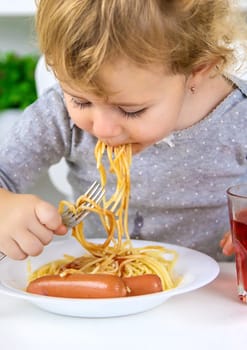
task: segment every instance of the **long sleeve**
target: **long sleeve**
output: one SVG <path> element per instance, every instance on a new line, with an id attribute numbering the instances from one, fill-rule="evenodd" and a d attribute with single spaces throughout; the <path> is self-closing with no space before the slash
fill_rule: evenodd
<path id="1" fill-rule="evenodd" d="M 23 192 L 34 183 L 37 178 L 47 170 L 49 166 L 58 162 L 62 157 L 69 155 L 71 144 L 71 122 L 64 104 L 60 89 L 58 86 L 49 90 L 34 103 L 26 109 L 1 142 L 0 151 L 0 187 L 6 188 L 14 192 Z"/>

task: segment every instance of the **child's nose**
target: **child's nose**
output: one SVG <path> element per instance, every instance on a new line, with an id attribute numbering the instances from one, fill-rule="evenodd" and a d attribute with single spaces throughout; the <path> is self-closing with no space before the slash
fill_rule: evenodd
<path id="1" fill-rule="evenodd" d="M 118 120 L 119 118 L 114 113 L 107 111 L 109 112 L 99 112 L 95 113 L 93 120 L 93 125 L 92 130 L 93 128 L 93 133 L 97 138 L 102 139 L 107 139 L 118 136 L 122 133 L 122 128 Z"/>

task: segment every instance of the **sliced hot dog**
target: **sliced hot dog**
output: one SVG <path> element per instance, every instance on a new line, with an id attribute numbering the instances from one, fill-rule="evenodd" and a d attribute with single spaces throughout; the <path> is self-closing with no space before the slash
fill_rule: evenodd
<path id="1" fill-rule="evenodd" d="M 70 298 L 106 298 L 123 297 L 127 295 L 126 287 L 123 281 L 120 277 L 107 274 L 71 274 L 64 277 L 60 277 L 59 275 L 54 275 L 44 276 L 37 279 L 31 282 L 28 286 L 26 290 L 27 292 L 49 296 L 61 297 Z"/>
<path id="2" fill-rule="evenodd" d="M 130 277 L 124 277 L 122 278 L 126 286 L 127 290 L 127 296 L 134 296 L 148 294 L 159 292 L 163 290 L 161 281 L 160 277 L 154 274 L 147 274 L 143 275 Z"/>

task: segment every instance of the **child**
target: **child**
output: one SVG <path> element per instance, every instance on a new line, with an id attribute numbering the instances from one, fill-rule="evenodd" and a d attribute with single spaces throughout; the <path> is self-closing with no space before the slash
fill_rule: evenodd
<path id="1" fill-rule="evenodd" d="M 229 230 L 229 224 L 225 191 L 231 185 L 246 181 L 247 159 L 247 83 L 226 73 L 236 61 L 233 42 L 241 39 L 240 17 L 232 13 L 228 1 L 222 0 L 145 0 L 39 0 L 37 16 L 37 31 L 41 50 L 59 82 L 26 110 L 5 140 L 0 149 L 0 249 L 12 259 L 23 259 L 29 255 L 38 255 L 53 238 L 53 234 L 64 235 L 67 231 L 56 208 L 33 195 L 23 194 L 31 183 L 51 165 L 65 157 L 70 168 L 69 180 L 73 186 L 75 198 L 82 194 L 98 176 L 94 157 L 94 148 L 98 138 L 111 146 L 131 143 L 134 154 L 131 171 L 131 195 L 129 211 L 129 230 L 132 238 L 160 241 L 191 247 L 210 255 L 219 261 L 229 259 L 221 252 L 220 241 L 223 233 Z M 85 221 L 87 237 L 102 235 L 102 227 L 90 214 Z M 225 255 L 232 252 L 229 234 L 221 242 Z"/>

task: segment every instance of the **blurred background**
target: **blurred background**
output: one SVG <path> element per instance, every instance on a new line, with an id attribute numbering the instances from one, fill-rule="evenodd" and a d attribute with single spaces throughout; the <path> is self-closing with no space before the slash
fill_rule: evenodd
<path id="1" fill-rule="evenodd" d="M 35 79 L 35 69 L 40 56 L 36 40 L 34 25 L 34 17 L 36 9 L 35 0 L 0 0 L 0 143 L 4 141 L 4 137 L 16 119 L 20 117 L 23 109 L 35 100 L 41 88 L 42 83 L 39 76 L 39 84 Z M 36 194 L 57 206 L 58 202 L 62 199 L 71 199 L 71 190 L 66 180 L 67 168 L 64 162 L 62 161 L 57 165 L 52 166 L 47 173 L 39 181 L 34 187 L 30 187 L 28 192 Z M 44 76 L 44 81 L 49 80 L 44 71 L 44 66 L 38 70 L 38 74 Z"/>
<path id="2" fill-rule="evenodd" d="M 35 0 L 0 0 L 0 143 L 4 141 L 4 136 L 16 119 L 19 118 L 24 107 L 36 99 L 38 93 L 35 78 L 35 69 L 40 55 L 37 44 L 34 27 L 34 17 L 36 9 Z M 71 190 L 66 180 L 67 169 L 63 160 L 57 165 L 52 166 L 49 170 L 34 187 L 30 187 L 29 193 L 34 193 L 49 201 L 55 205 L 62 199 L 71 199 Z M 239 3 L 247 18 L 247 0 L 240 0 Z M 40 75 L 45 78 L 45 73 L 41 70 Z M 43 83 L 39 81 L 39 84 Z"/>

